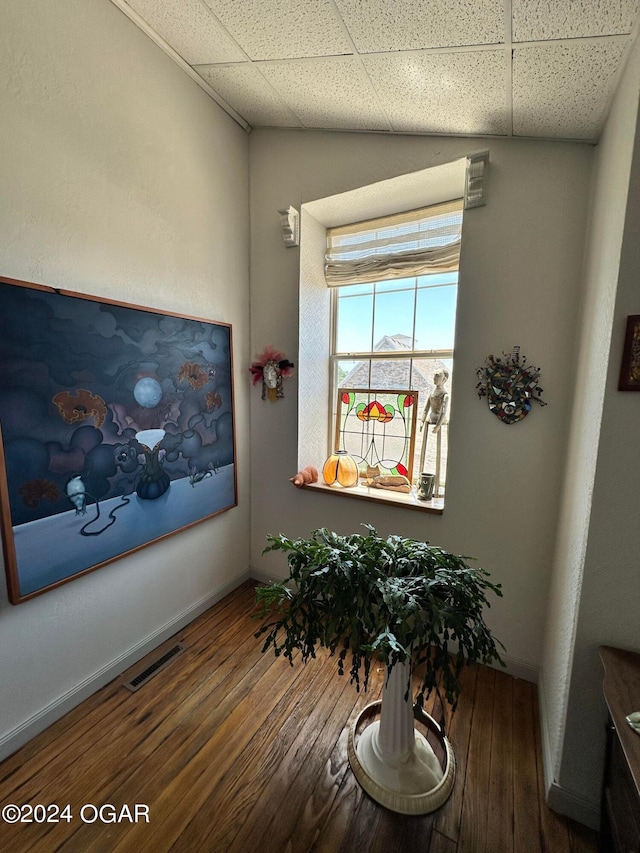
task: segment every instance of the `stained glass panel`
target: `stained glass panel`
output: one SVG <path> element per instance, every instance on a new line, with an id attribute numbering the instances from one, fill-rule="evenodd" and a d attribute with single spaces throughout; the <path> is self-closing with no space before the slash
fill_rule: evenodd
<path id="1" fill-rule="evenodd" d="M 337 449 L 348 451 L 355 459 L 360 470 L 364 472 L 368 466 L 372 468 L 378 467 L 380 474 L 400 474 L 411 478 L 415 445 L 416 422 L 419 410 L 418 392 L 409 390 L 389 390 L 342 388 L 338 393 L 336 422 L 335 445 Z"/>

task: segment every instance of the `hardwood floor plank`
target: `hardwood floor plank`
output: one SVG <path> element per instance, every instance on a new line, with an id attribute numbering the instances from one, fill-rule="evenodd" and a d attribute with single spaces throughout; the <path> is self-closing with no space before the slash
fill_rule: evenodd
<path id="1" fill-rule="evenodd" d="M 218 729 L 222 732 L 224 710 L 217 713 L 209 699 L 202 702 L 183 722 L 172 714 L 147 736 L 128 750 L 126 745 L 113 743 L 110 751 L 107 744 L 95 763 L 83 764 L 76 768 L 76 780 L 81 789 L 90 786 L 95 792 L 93 801 L 118 803 L 147 803 L 156 824 L 165 811 L 160 800 L 173 779 L 178 776 Z M 112 839 L 126 833 L 129 828 L 125 825 L 111 827 L 95 824 L 78 828 L 69 842 L 68 850 L 103 851 L 106 837 Z M 41 853 L 48 853 L 49 838 L 44 838 Z M 106 776 L 102 771 L 100 764 L 106 765 Z M 117 770 L 113 765 L 114 757 L 118 763 Z M 100 786 L 94 780 L 98 775 Z M 76 795 L 76 802 L 82 801 Z M 251 713 L 247 706 L 246 713 Z"/>
<path id="2" fill-rule="evenodd" d="M 449 838 L 443 835 L 434 829 L 431 836 L 431 841 L 428 849 L 428 853 L 456 853 L 457 849 L 457 844 Z"/>
<path id="3" fill-rule="evenodd" d="M 513 707 L 513 678 L 500 671 L 495 671 L 495 680 L 493 718 L 491 733 L 491 755 L 487 812 L 487 826 L 485 847 L 486 851 L 500 851 L 500 853 L 514 853 L 514 831 L 513 822 L 514 806 L 513 783 L 513 738 L 514 734 Z"/>
<path id="4" fill-rule="evenodd" d="M 420 853 L 431 848 L 431 842 L 435 818 L 433 814 L 416 816 L 394 815 L 394 820 L 381 823 L 378 828 L 378 837 L 381 841 L 380 850 L 390 850 L 394 849 L 408 853 Z M 388 842 L 386 848 L 382 846 L 386 840 L 384 835 L 385 823 L 393 830 L 393 835 L 388 836 Z"/>
<path id="5" fill-rule="evenodd" d="M 208 715 L 208 705 L 217 690 L 241 672 L 247 683 L 251 682 L 250 672 L 253 666 L 267 667 L 259 651 L 259 641 L 255 640 L 247 620 L 220 625 L 220 631 L 206 633 L 204 640 L 206 655 L 196 645 L 175 660 L 172 666 L 162 671 L 146 687 L 134 694 L 123 691 L 129 698 L 129 708 L 119 721 L 121 729 L 116 740 L 112 726 L 102 730 L 92 739 L 90 749 L 77 753 L 74 747 L 72 756 L 66 755 L 64 764 L 53 762 L 40 778 L 47 786 L 38 790 L 30 789 L 30 796 L 44 802 L 58 802 L 61 790 L 77 810 L 83 805 L 86 787 L 89 783 L 100 802 L 149 802 L 140 799 L 141 789 L 149 796 L 154 794 L 153 782 L 160 791 L 166 783 L 166 751 L 172 748 L 185 760 L 199 748 L 198 733 L 193 734 L 193 721 Z M 42 846 L 43 853 L 48 853 L 48 846 L 63 830 L 63 825 L 53 826 L 32 827 L 32 838 L 46 836 Z M 100 840 L 99 826 L 77 827 L 78 832 Z M 234 704 L 230 692 L 216 709 L 218 716 Z M 14 797 L 28 797 L 28 788 L 13 792 Z M 218 638 L 217 646 L 208 644 L 212 635 Z M 217 717 L 209 716 L 212 726 Z"/>
<path id="6" fill-rule="evenodd" d="M 351 851 L 371 851 L 371 853 L 379 853 L 379 848 L 376 844 L 378 825 L 382 818 L 382 809 L 363 792 L 357 799 L 357 806 L 348 825 L 342 839 L 336 839 L 339 843 L 334 849 L 340 853 L 351 853 Z"/>
<path id="7" fill-rule="evenodd" d="M 162 849 L 168 849 L 207 798 L 211 787 L 229 768 L 245 743 L 260 725 L 261 717 L 252 710 L 259 704 L 268 713 L 300 674 L 283 659 L 275 661 L 262 657 L 256 663 L 236 673 L 237 683 L 228 683 L 229 692 L 222 696 L 211 693 L 201 700 L 183 720 L 172 715 L 153 733 L 153 749 L 134 772 L 125 776 L 111 796 L 121 802 L 147 802 L 154 820 L 154 830 L 162 840 Z M 119 826 L 110 836 L 118 839 L 125 834 L 132 836 L 125 843 L 133 842 L 138 850 L 145 850 L 149 836 L 142 825 L 129 829 Z M 101 853 L 106 831 L 91 830 L 88 841 L 83 840 L 83 851 Z M 260 676 L 271 670 L 269 684 L 265 686 Z M 157 840 L 149 840 L 152 849 Z"/>
<path id="8" fill-rule="evenodd" d="M 70 711 L 6 760 L 1 765 L 0 785 L 12 785 L 14 791 L 26 781 L 25 772 L 36 774 L 51 761 L 59 756 L 63 744 L 69 761 L 74 759 L 68 751 L 70 743 L 79 740 L 94 727 L 106 725 L 123 703 L 127 702 L 129 694 L 121 689 L 122 678 L 117 678 Z M 214 616 L 195 620 L 180 633 L 180 641 L 189 643 L 192 636 L 204 630 L 208 633 L 215 633 L 216 624 L 231 619 L 233 623 L 252 603 L 255 596 L 255 585 L 249 581 L 239 587 L 219 603 Z M 153 651 L 135 665 L 144 667 L 145 661 L 153 660 L 158 652 Z M 19 770 L 27 768 L 20 776 Z"/>
<path id="9" fill-rule="evenodd" d="M 437 813 L 434 826 L 436 831 L 456 842 L 459 838 L 466 773 L 473 712 L 476 699 L 476 686 L 478 667 L 468 665 L 461 674 L 462 693 L 457 709 L 449 718 L 447 735 L 454 752 L 456 763 L 456 773 L 453 791 L 449 800 Z"/>
<path id="10" fill-rule="evenodd" d="M 351 847 L 350 850 L 369 850 L 373 853 L 389 853 L 389 851 L 403 851 L 403 853 L 420 853 L 429 849 L 433 824 L 433 815 L 417 816 L 410 816 L 391 812 L 372 803 L 379 815 L 378 823 L 369 832 L 368 845 L 360 847 Z"/>
<path id="11" fill-rule="evenodd" d="M 306 852 L 306 842 L 300 832 L 300 826 L 304 823 L 306 835 L 314 835 L 326 812 L 326 807 L 312 796 L 317 790 L 318 774 L 325 765 L 341 738 L 355 703 L 357 694 L 346 678 L 341 678 L 334 676 L 341 684 L 334 689 L 340 690 L 336 701 L 327 706 L 327 714 L 320 730 L 309 737 L 308 741 L 298 738 L 282 762 L 269 787 L 270 797 L 287 804 L 286 811 L 275 814 L 264 828 L 266 837 L 264 850 L 275 853 L 287 849 Z M 244 853 L 262 825 L 257 819 L 250 824 L 246 822 L 229 848 L 229 853 Z M 345 749 L 340 765 L 346 773 L 347 762 Z M 335 667 L 335 659 L 327 661 L 331 667 Z M 311 802 L 314 806 L 305 811 L 306 805 Z"/>
<path id="12" fill-rule="evenodd" d="M 458 849 L 461 853 L 484 853 L 487 831 L 489 784 L 489 778 L 491 762 L 491 740 L 493 720 L 495 676 L 495 670 L 479 666 L 476 684 L 476 700 L 474 705 L 465 779 Z M 487 851 L 487 853 L 497 853 L 497 851 Z"/>
<path id="13" fill-rule="evenodd" d="M 220 849 L 227 849 L 243 826 L 250 821 L 253 812 L 267 807 L 267 803 L 271 798 L 272 781 L 288 752 L 295 751 L 309 742 L 314 732 L 324 725 L 327 710 L 323 700 L 335 703 L 335 693 L 330 687 L 335 674 L 331 668 L 316 666 L 312 662 L 301 672 L 297 691 L 289 691 L 266 719 L 239 757 L 235 765 L 212 794 L 206 809 L 200 810 L 176 841 L 173 850 L 177 853 L 203 849 L 212 836 Z M 211 826 L 210 811 L 216 812 L 215 828 Z M 261 798 L 265 798 L 264 806 L 260 802 Z"/>
<path id="14" fill-rule="evenodd" d="M 598 839 L 598 834 L 593 830 L 569 819 L 568 824 L 571 853 L 590 853 L 597 847 Z"/>
<path id="15" fill-rule="evenodd" d="M 273 665 L 274 673 L 268 684 L 262 679 L 248 691 L 242 701 L 236 704 L 225 717 L 214 726 L 206 725 L 207 736 L 206 741 L 165 785 L 153 805 L 154 811 L 159 817 L 155 828 L 164 845 L 163 849 L 169 849 L 195 815 L 205 804 L 218 783 L 237 761 L 243 749 L 263 722 L 251 711 L 259 702 L 266 713 L 275 707 L 286 691 L 295 689 L 295 682 L 300 676 L 300 668 L 287 666 L 285 661 L 280 660 Z M 131 833 L 132 839 L 137 842 L 139 851 L 149 851 L 153 853 L 158 850 L 156 838 L 150 838 L 143 827 L 135 827 Z M 113 847 L 114 852 L 129 849 L 131 839 L 127 838 Z"/>
<path id="16" fill-rule="evenodd" d="M 366 795 L 351 772 L 347 772 L 344 764 L 347 748 L 347 735 L 344 731 L 337 747 L 335 761 L 331 763 L 331 770 L 329 774 L 330 781 L 337 785 L 337 790 L 325 817 L 324 822 L 321 827 L 317 827 L 312 843 L 309 849 L 310 853 L 337 853 L 341 850 L 358 813 L 361 802 Z"/>
<path id="17" fill-rule="evenodd" d="M 245 853 L 258 848 L 261 853 L 543 853 L 597 853 L 596 834 L 551 812 L 544 802 L 536 687 L 483 667 L 465 669 L 463 696 L 448 733 L 456 754 L 457 770 L 453 797 L 434 815 L 411 817 L 392 813 L 370 799 L 357 784 L 347 759 L 348 726 L 364 706 L 380 696 L 384 672 L 374 667 L 370 693 L 360 694 L 336 673 L 336 659 L 322 654 L 306 667 L 261 652 L 262 640 L 253 636 L 260 623 L 252 618 L 254 591 L 247 583 L 178 633 L 174 639 L 186 642 L 187 649 L 134 695 L 123 689 L 121 677 L 99 691 L 0 765 L 0 803 L 70 803 L 73 817 L 69 823 L 0 824 L 0 852 L 17 853 Z M 84 803 L 148 804 L 150 823 L 83 823 L 78 814 Z"/>
<path id="18" fill-rule="evenodd" d="M 514 767 L 514 850 L 518 853 L 534 853 L 540 849 L 541 828 L 538 801 L 538 786 L 535 729 L 538 723 L 533 714 L 535 685 L 520 679 L 513 680 L 514 751 L 513 755 Z"/>
<path id="19" fill-rule="evenodd" d="M 536 740 L 536 759 L 538 783 L 538 800 L 541 825 L 540 848 L 545 853 L 570 853 L 570 847 L 568 827 L 566 820 L 551 810 L 547 805 L 544 792 L 544 771 L 542 763 L 542 757 L 540 727 L 537 722 L 534 729 Z M 537 692 L 533 695 L 534 718 L 539 721 Z"/>
<path id="20" fill-rule="evenodd" d="M 172 678 L 178 667 L 166 669 L 154 679 L 156 689 L 150 692 L 141 691 L 133 695 L 120 686 L 120 690 L 128 699 L 119 717 L 96 721 L 81 739 L 75 738 L 66 749 L 58 752 L 54 759 L 36 773 L 31 772 L 29 762 L 24 767 L 25 780 L 16 787 L 12 786 L 7 798 L 12 802 L 51 803 L 70 803 L 75 815 L 87 801 L 85 792 L 90 785 L 97 802 L 105 802 L 120 780 L 136 769 L 141 755 L 154 747 L 154 728 L 162 718 L 176 711 L 171 699 L 175 692 L 173 686 L 179 679 Z M 56 838 L 67 833 L 64 825 L 33 824 L 25 827 L 34 850 L 41 849 L 47 853 Z M 184 666 L 186 661 L 181 656 L 180 663 Z M 133 802 L 141 801 L 134 797 Z"/>
<path id="21" fill-rule="evenodd" d="M 318 853 L 333 853 L 343 848 L 359 812 L 360 806 L 367 796 L 357 782 L 349 766 L 347 749 L 349 732 L 352 724 L 365 707 L 381 698 L 385 667 L 373 667 L 368 692 L 357 695 L 352 709 L 343 727 L 314 789 L 312 799 L 324 804 L 323 822 L 314 821 L 314 834 L 307 832 L 308 849 Z"/>

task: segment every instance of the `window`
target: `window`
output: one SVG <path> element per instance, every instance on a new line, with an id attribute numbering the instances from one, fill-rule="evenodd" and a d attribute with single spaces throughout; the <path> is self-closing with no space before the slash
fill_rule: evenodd
<path id="1" fill-rule="evenodd" d="M 420 428 L 420 420 L 428 398 L 435 388 L 434 374 L 444 368 L 449 375 L 445 388 L 451 400 L 456 299 L 457 295 L 457 271 L 392 281 L 337 287 L 332 295 L 332 310 L 334 329 L 330 366 L 333 402 L 331 423 L 336 424 L 338 389 L 414 390 L 418 392 L 418 426 L 410 479 L 415 483 L 420 470 L 437 471 L 437 436 Z M 449 430 L 444 427 L 441 431 L 440 476 L 440 493 L 444 492 Z M 427 438 L 424 460 L 420 465 L 425 434 Z M 372 457 L 367 463 L 376 463 Z"/>
<path id="2" fill-rule="evenodd" d="M 463 197 L 467 162 L 466 158 L 304 203 L 301 207 L 298 382 L 298 466 L 321 465 L 335 446 L 339 393 L 343 427 L 352 397 L 345 392 L 350 386 L 357 406 L 363 398 L 359 388 L 380 390 L 380 404 L 400 406 L 410 388 L 418 392 L 418 420 L 433 386 L 437 367 L 453 370 L 453 345 L 463 202 L 441 202 Z M 409 495 L 359 487 L 343 492 L 348 496 L 371 498 L 433 512 L 442 512 L 443 500 L 426 504 Z M 436 435 L 429 433 L 424 470 L 435 470 Z M 418 430 L 411 477 L 420 472 L 420 451 L 424 433 Z M 448 429 L 441 432 L 443 462 L 441 474 L 445 475 Z M 404 390 L 405 396 L 395 398 L 376 386 L 378 380 L 393 391 Z M 444 386 L 451 397 L 451 377 Z"/>
<path id="3" fill-rule="evenodd" d="M 370 404 L 375 398 L 373 391 L 417 391 L 417 421 L 412 467 L 406 474 L 415 484 L 421 471 L 436 472 L 440 497 L 444 494 L 448 446 L 446 425 L 437 436 L 427 424 L 420 428 L 425 405 L 436 386 L 435 375 L 445 370 L 448 376 L 444 386 L 450 402 L 452 382 L 459 251 L 462 214 L 462 202 L 450 203 L 327 230 L 326 283 L 332 288 L 331 307 L 332 329 L 330 354 L 331 424 L 336 424 L 334 445 L 346 442 L 337 419 L 341 389 L 372 389 Z M 375 446 L 376 430 L 379 444 L 393 436 L 393 424 L 370 423 L 364 417 L 358 451 L 352 450 L 359 464 L 374 467 L 381 461 L 381 449 Z M 389 412 L 398 410 L 390 403 Z"/>

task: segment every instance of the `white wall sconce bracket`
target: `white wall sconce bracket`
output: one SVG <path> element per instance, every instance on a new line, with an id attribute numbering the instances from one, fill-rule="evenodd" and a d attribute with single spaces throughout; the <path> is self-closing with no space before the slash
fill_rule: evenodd
<path id="1" fill-rule="evenodd" d="M 464 204 L 464 209 L 472 208 L 487 205 L 488 189 L 489 157 L 489 150 L 484 150 L 467 155 L 467 163 L 465 179 Z"/>
<path id="2" fill-rule="evenodd" d="M 297 210 L 291 206 L 287 208 L 277 210 L 280 215 L 280 222 L 283 233 L 283 239 L 286 247 L 294 247 L 299 245 L 299 214 Z"/>

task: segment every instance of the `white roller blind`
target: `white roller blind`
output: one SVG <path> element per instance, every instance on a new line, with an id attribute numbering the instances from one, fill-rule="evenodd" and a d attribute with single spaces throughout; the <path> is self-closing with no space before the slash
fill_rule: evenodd
<path id="1" fill-rule="evenodd" d="M 363 222 L 328 229 L 325 276 L 328 286 L 337 286 L 456 270 L 459 263 L 463 204 L 462 199 Z"/>

